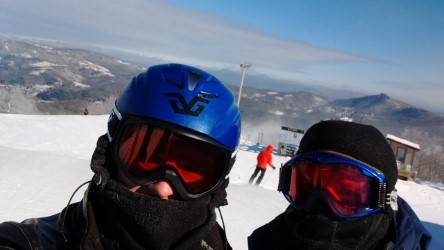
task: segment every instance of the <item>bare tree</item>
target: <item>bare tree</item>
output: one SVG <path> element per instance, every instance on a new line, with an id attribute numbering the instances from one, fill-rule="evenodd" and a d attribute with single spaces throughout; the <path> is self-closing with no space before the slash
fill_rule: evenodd
<path id="1" fill-rule="evenodd" d="M 424 180 L 436 182 L 444 182 L 444 151 L 443 147 L 439 145 L 439 142 L 436 138 L 430 137 L 428 132 L 414 128 L 411 128 L 403 130 L 402 137 L 408 140 L 416 143 L 420 145 L 420 150 L 415 156 L 412 168 L 417 172 L 416 178 L 417 177 Z"/>
<path id="2" fill-rule="evenodd" d="M 89 111 L 90 114 L 101 115 L 106 114 L 110 114 L 112 108 L 117 97 L 115 96 L 110 96 L 110 97 L 103 101 L 97 101 L 93 103 L 87 107 Z"/>
<path id="3" fill-rule="evenodd" d="M 6 88 L 0 89 L 0 112 L 28 114 L 32 114 L 39 113 L 35 105 L 35 101 L 31 94 L 27 90 L 15 87 L 7 89 Z"/>

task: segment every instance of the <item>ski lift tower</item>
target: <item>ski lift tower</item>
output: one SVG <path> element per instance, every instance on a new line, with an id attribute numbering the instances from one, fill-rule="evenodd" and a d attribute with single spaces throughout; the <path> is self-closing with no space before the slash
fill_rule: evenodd
<path id="1" fill-rule="evenodd" d="M 237 105 L 239 108 L 241 96 L 243 84 L 246 70 L 250 68 L 253 65 L 250 63 L 243 62 L 245 63 L 241 63 L 240 66 L 242 70 L 242 72 L 240 86 L 237 101 Z"/>

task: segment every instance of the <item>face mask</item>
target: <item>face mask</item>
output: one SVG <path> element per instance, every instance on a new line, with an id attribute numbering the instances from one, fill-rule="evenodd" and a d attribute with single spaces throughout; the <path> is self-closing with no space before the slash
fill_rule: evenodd
<path id="1" fill-rule="evenodd" d="M 387 215 L 382 213 L 370 215 L 358 218 L 344 219 L 338 219 L 333 216 L 327 206 L 323 205 L 316 211 L 307 211 L 297 210 L 291 207 L 287 211 L 285 217 L 295 247 L 303 249 L 371 249 L 377 246 L 385 236 L 388 229 L 390 220 Z"/>
<path id="2" fill-rule="evenodd" d="M 143 247 L 151 249 L 167 249 L 180 243 L 185 234 L 189 233 L 203 225 L 208 224 L 215 223 L 215 215 L 209 212 L 210 196 L 191 201 L 175 200 L 164 200 L 146 195 L 129 191 L 125 187 L 110 178 L 105 188 L 101 190 L 100 201 L 102 208 L 109 209 L 108 217 L 115 219 L 112 223 L 117 223 L 120 230 L 125 231 L 114 235 L 114 237 L 121 237 L 127 234 L 126 241 L 135 241 Z"/>

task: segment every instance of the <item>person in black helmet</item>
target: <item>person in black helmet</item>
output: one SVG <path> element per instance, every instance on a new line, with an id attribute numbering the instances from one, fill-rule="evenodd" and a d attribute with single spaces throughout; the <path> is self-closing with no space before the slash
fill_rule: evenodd
<path id="1" fill-rule="evenodd" d="M 270 222 L 256 229 L 248 238 L 249 250 L 265 249 L 269 250 L 276 249 L 427 249 L 432 237 L 424 227 L 408 204 L 396 194 L 397 168 L 395 156 L 385 137 L 373 126 L 343 121 L 323 121 L 312 126 L 305 134 L 301 141 L 296 155 L 281 167 L 279 189 L 290 204 L 286 210 Z"/>
<path id="2" fill-rule="evenodd" d="M 226 188 L 229 181 L 227 177 L 235 160 L 240 134 L 240 114 L 231 91 L 212 75 L 193 67 L 176 64 L 154 65 L 133 78 L 116 101 L 108 121 L 108 132 L 99 138 L 91 162 L 91 168 L 94 173 L 84 197 L 80 202 L 69 205 L 58 214 L 43 218 L 28 219 L 22 222 L 5 222 L 0 225 L 0 248 L 15 249 L 231 249 L 224 231 L 216 220 L 215 208 L 226 205 Z"/>

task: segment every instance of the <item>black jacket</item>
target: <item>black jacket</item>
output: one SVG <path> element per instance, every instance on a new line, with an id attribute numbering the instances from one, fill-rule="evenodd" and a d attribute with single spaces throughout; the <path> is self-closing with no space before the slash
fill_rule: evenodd
<path id="1" fill-rule="evenodd" d="M 391 249 L 395 250 L 400 249 L 409 249 L 416 250 L 427 249 L 430 243 L 432 236 L 421 223 L 416 215 L 409 205 L 400 197 L 398 197 L 398 205 L 399 209 L 395 217 L 391 222 L 390 229 L 388 233 L 391 237 L 387 241 L 381 249 Z M 248 245 L 250 250 L 274 250 L 299 249 L 293 242 L 293 237 L 288 228 L 289 224 L 285 219 L 284 212 L 267 224 L 264 225 L 255 230 L 248 238 Z"/>
<path id="2" fill-rule="evenodd" d="M 111 239 L 106 239 L 98 230 L 95 220 L 93 210 L 87 196 L 89 192 L 87 191 L 84 199 L 77 203 L 72 204 L 60 213 L 48 217 L 28 219 L 20 223 L 16 222 L 5 222 L 0 224 L 0 249 L 54 249 L 121 249 L 118 242 Z M 212 232 L 199 242 L 196 243 L 192 249 L 225 249 L 226 243 L 229 250 L 231 248 L 226 241 L 223 231 L 216 222 Z"/>

